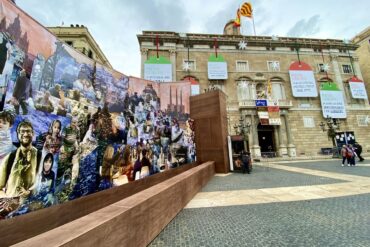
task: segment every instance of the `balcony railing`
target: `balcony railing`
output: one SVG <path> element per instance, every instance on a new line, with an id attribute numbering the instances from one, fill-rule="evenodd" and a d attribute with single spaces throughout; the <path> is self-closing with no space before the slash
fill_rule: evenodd
<path id="1" fill-rule="evenodd" d="M 284 99 L 281 99 L 277 100 L 271 100 L 278 103 L 277 105 L 281 108 L 289 108 L 293 106 L 292 101 L 290 100 Z M 255 100 L 241 100 L 243 101 L 239 101 L 239 108 L 254 108 L 256 107 L 255 102 Z"/>

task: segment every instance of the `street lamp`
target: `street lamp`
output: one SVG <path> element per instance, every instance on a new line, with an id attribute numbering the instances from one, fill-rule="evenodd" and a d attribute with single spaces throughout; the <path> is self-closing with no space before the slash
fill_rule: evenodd
<path id="1" fill-rule="evenodd" d="M 248 134 L 249 136 L 251 126 L 250 122 L 245 123 L 245 119 L 241 116 L 240 115 L 239 124 L 237 124 L 235 123 L 233 127 L 237 135 L 242 135 L 243 137 L 243 141 L 246 141 L 247 139 Z"/>
<path id="2" fill-rule="evenodd" d="M 321 123 L 319 125 L 323 132 L 327 131 L 328 140 L 329 139 L 333 140 L 332 141 L 333 147 L 333 157 L 336 153 L 337 155 L 337 150 L 335 142 L 336 131 L 340 130 L 340 125 L 341 123 L 339 119 L 336 119 L 328 116 L 327 115 L 326 120 L 325 124 L 322 120 Z M 335 149 L 335 153 L 334 151 Z"/>

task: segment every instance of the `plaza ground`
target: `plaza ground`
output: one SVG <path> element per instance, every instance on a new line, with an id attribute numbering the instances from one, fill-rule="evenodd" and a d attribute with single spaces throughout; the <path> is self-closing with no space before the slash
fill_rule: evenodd
<path id="1" fill-rule="evenodd" d="M 341 160 L 337 159 L 311 161 L 283 161 L 254 163 L 254 168 L 252 174 L 233 173 L 225 174 L 216 174 L 212 179 L 165 228 L 149 246 L 155 247 L 164 246 L 370 246 L 370 159 L 358 163 L 355 167 L 341 166 Z"/>

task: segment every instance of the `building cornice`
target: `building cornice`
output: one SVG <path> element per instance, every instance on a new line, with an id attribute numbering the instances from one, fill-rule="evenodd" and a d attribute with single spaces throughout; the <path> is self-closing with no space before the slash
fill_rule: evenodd
<path id="1" fill-rule="evenodd" d="M 254 36 L 232 35 L 208 34 L 196 34 L 192 33 L 180 34 L 175 32 L 153 31 L 143 31 L 143 33 L 136 35 L 140 44 L 143 42 L 151 42 L 155 45 L 157 34 L 160 38 L 159 41 L 161 45 L 168 43 L 182 44 L 185 46 L 204 45 L 213 46 L 216 38 L 218 46 L 226 45 L 238 47 L 239 42 L 243 41 L 247 42 L 248 46 L 269 47 L 274 48 L 278 47 L 301 48 L 310 48 L 319 50 L 324 49 L 356 50 L 359 45 L 351 44 L 346 44 L 343 40 L 335 39 L 321 39 L 305 38 L 283 37 L 279 37 L 277 41 L 270 36 Z"/>

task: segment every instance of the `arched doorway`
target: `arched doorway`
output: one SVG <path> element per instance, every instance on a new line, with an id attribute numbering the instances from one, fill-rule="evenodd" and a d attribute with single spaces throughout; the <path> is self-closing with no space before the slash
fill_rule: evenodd
<path id="1" fill-rule="evenodd" d="M 258 124 L 257 129 L 258 133 L 259 147 L 260 145 L 261 155 L 263 157 L 275 157 L 276 155 L 276 146 L 275 144 L 276 142 L 274 138 L 274 130 L 273 126 L 269 125 L 264 125 Z"/>

